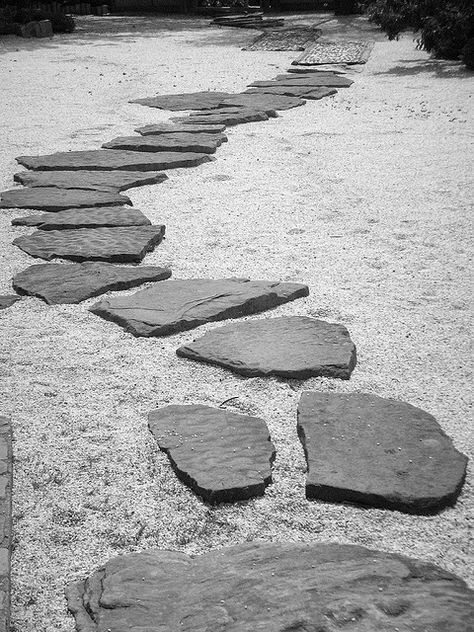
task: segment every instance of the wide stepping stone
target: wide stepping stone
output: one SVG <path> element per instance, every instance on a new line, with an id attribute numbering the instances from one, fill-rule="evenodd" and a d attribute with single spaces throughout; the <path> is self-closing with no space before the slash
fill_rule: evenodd
<path id="1" fill-rule="evenodd" d="M 120 191 L 135 187 L 160 183 L 168 179 L 167 175 L 163 173 L 146 173 L 122 171 L 88 171 L 40 171 L 32 172 L 28 171 L 20 172 L 14 175 L 14 180 L 28 187 L 54 187 L 62 189 L 80 189 L 106 191 Z"/>
<path id="2" fill-rule="evenodd" d="M 430 513 L 453 503 L 460 492 L 466 474 L 467 458 L 456 450 L 433 416 L 405 402 L 390 400 L 367 394 L 344 394 L 304 392 L 298 406 L 298 433 L 304 448 L 308 466 L 306 497 L 334 502 L 353 502 L 375 507 L 419 514 Z"/>
<path id="3" fill-rule="evenodd" d="M 207 502 L 214 504 L 225 502 L 233 502 L 263 495 L 266 486 L 272 482 L 271 466 L 276 454 L 265 422 L 260 418 L 241 415 L 225 410 L 202 405 L 183 406 L 175 405 L 152 411 L 149 415 L 149 427 L 161 450 L 167 453 L 173 468 L 179 479 Z"/>
<path id="4" fill-rule="evenodd" d="M 44 187 L 42 188 L 28 188 L 18 189 L 2 192 L 0 195 L 0 208 L 18 208 L 44 210 L 51 212 L 72 208 L 87 207 L 99 207 L 113 205 L 119 205 L 132 204 L 131 200 L 126 196 L 113 192 L 78 190 L 64 190 L 52 187 Z"/>
<path id="5" fill-rule="evenodd" d="M 216 108 L 223 99 L 232 96 L 232 93 L 206 91 L 205 92 L 185 93 L 177 94 L 161 95 L 153 97 L 143 98 L 130 101 L 130 103 L 135 103 L 150 107 L 173 111 L 196 110 L 212 108 Z"/>
<path id="6" fill-rule="evenodd" d="M 99 209 L 94 208 L 74 209 L 52 213 L 47 213 L 19 218 L 15 218 L 11 221 L 12 225 L 26 226 L 36 226 L 41 230 L 62 230 L 69 229 L 123 226 L 136 226 L 151 225 L 150 221 L 142 212 L 135 208 L 131 207 L 104 207 Z"/>
<path id="7" fill-rule="evenodd" d="M 278 75 L 274 80 L 264 81 L 256 81 L 250 84 L 251 87 L 270 87 L 278 85 L 294 85 L 310 87 L 335 87 L 339 88 L 344 87 L 350 87 L 353 83 L 353 81 L 344 76 L 336 75 L 331 75 L 328 73 L 325 75 L 317 74 L 306 76 L 297 76 L 289 74 Z"/>
<path id="8" fill-rule="evenodd" d="M 184 124 L 197 125 L 222 124 L 228 126 L 234 126 L 247 123 L 261 121 L 265 121 L 269 119 L 269 115 L 262 111 L 248 108 L 221 108 L 218 110 L 214 110 L 215 114 L 208 113 L 206 114 L 202 113 L 186 117 L 172 117 L 171 120 Z"/>
<path id="9" fill-rule="evenodd" d="M 249 89 L 244 93 L 249 94 L 271 94 L 297 96 L 312 100 L 318 100 L 337 93 L 337 89 L 325 88 L 312 88 L 293 86 L 280 86 L 282 87 L 252 88 Z"/>
<path id="10" fill-rule="evenodd" d="M 13 295 L 0 295 L 0 310 L 6 309 L 10 307 L 15 303 L 20 300 L 21 300 L 19 296 Z"/>
<path id="11" fill-rule="evenodd" d="M 178 349 L 176 355 L 199 361 L 224 367 L 247 377 L 266 376 L 279 376 L 287 378 L 305 379 L 318 376 L 349 379 L 356 362 L 356 349 L 345 326 L 302 316 L 292 316 L 235 323 L 212 330 L 193 342 Z"/>
<path id="12" fill-rule="evenodd" d="M 109 291 L 125 290 L 147 282 L 164 280 L 171 276 L 171 271 L 164 268 L 147 266 L 133 267 L 116 266 L 106 263 L 99 263 L 88 262 L 80 264 L 39 264 L 31 266 L 14 277 L 12 283 L 14 290 L 21 294 L 26 294 L 40 298 L 49 304 L 62 304 L 79 303 L 89 298 L 97 296 Z"/>
<path id="13" fill-rule="evenodd" d="M 180 133 L 175 134 L 120 137 L 114 139 L 102 145 L 103 148 L 110 149 L 122 149 L 134 151 L 157 152 L 169 151 L 188 152 L 215 153 L 216 149 L 222 144 L 222 137 L 212 137 L 209 135 L 200 134 L 202 135 Z"/>
<path id="14" fill-rule="evenodd" d="M 94 260 L 116 262 L 140 262 L 147 252 L 152 251 L 156 245 L 160 243 L 164 236 L 165 226 L 150 226 L 84 229 L 53 231 L 37 231 L 29 236 L 23 236 L 15 239 L 13 243 L 27 253 L 34 257 L 38 257 L 48 261 L 54 258 L 62 258 L 77 261 Z"/>
<path id="15" fill-rule="evenodd" d="M 255 110 L 265 110 L 268 114 L 268 109 L 279 110 L 286 110 L 304 105 L 305 103 L 304 99 L 297 98 L 289 96 L 264 94 L 254 94 L 240 93 L 226 99 L 222 102 L 221 106 L 234 106 L 243 107 Z"/>
<path id="16" fill-rule="evenodd" d="M 260 312 L 307 295 L 309 291 L 306 285 L 294 283 L 284 283 L 231 278 L 218 280 L 206 279 L 191 279 L 187 280 L 173 279 L 126 297 L 117 297 L 101 301 L 90 308 L 92 312 L 106 319 L 117 323 L 136 336 L 164 336 L 191 329 L 206 323 Z"/>
<path id="17" fill-rule="evenodd" d="M 176 632 L 181 629 L 187 632 L 221 631 L 236 632 L 332 632 L 338 630 L 352 630 L 359 632 L 471 632 L 474 618 L 474 594 L 462 579 L 432 564 L 395 554 L 351 545 L 310 543 L 270 543 L 254 542 L 214 550 L 203 555 L 192 556 L 176 551 L 153 549 L 121 555 L 113 558 L 86 579 L 69 584 L 66 593 L 69 611 L 75 616 L 77 632 L 122 632 L 129 630 L 152 632 Z"/>
<path id="18" fill-rule="evenodd" d="M 0 630 L 6 632 L 10 631 L 10 595 L 11 585 L 10 578 L 12 543 L 12 465 L 12 435 L 10 419 L 1 415 L 0 420 L 0 516 L 1 523 L 0 542 Z"/>
<path id="19" fill-rule="evenodd" d="M 188 125 L 180 125 L 164 123 L 160 123 L 156 124 L 150 124 L 135 129 L 134 131 L 139 133 L 144 136 L 151 135 L 174 134 L 178 132 L 184 132 L 190 134 L 200 134 L 205 133 L 215 135 L 219 135 L 226 129 L 225 125 L 209 125 L 208 127 Z M 226 140 L 228 138 L 223 135 Z"/>
<path id="20" fill-rule="evenodd" d="M 207 154 L 179 152 L 145 152 L 109 150 L 103 149 L 99 150 L 93 150 L 62 152 L 40 156 L 21 156 L 16 159 L 19 163 L 29 169 L 36 170 L 106 170 L 157 171 L 174 168 L 193 167 L 213 159 Z"/>

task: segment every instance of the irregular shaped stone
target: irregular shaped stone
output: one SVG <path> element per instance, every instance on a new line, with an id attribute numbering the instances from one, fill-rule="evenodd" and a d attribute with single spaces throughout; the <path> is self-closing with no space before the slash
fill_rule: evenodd
<path id="1" fill-rule="evenodd" d="M 222 144 L 222 137 L 206 135 L 188 134 L 184 132 L 175 134 L 140 136 L 118 137 L 102 145 L 103 148 L 110 149 L 122 149 L 134 151 L 157 152 L 169 151 L 182 152 L 190 152 L 215 153 L 216 149 Z"/>
<path id="2" fill-rule="evenodd" d="M 241 415 L 225 410 L 202 405 L 183 406 L 175 405 L 152 411 L 149 415 L 149 428 L 162 451 L 166 452 L 179 479 L 210 504 L 225 502 L 233 502 L 263 495 L 266 487 L 272 482 L 271 466 L 276 454 L 265 422 L 260 418 Z"/>
<path id="3" fill-rule="evenodd" d="M 204 279 L 174 279 L 128 296 L 103 300 L 91 307 L 90 311 L 106 319 L 117 323 L 136 336 L 163 336 L 191 329 L 205 323 L 231 318 L 235 318 L 269 309 L 276 306 L 308 295 L 309 291 L 306 285 L 294 283 L 284 283 L 233 278 L 220 280 Z"/>
<path id="4" fill-rule="evenodd" d="M 114 170 L 137 171 L 157 171 L 174 168 L 193 167 L 212 160 L 208 154 L 177 152 L 144 152 L 109 150 L 102 149 L 81 151 L 59 152 L 54 154 L 39 156 L 21 156 L 15 159 L 28 169 L 37 170 Z"/>
<path id="5" fill-rule="evenodd" d="M 308 466 L 306 497 L 336 502 L 353 502 L 381 508 L 421 514 L 433 512 L 453 503 L 459 494 L 466 474 L 467 458 L 456 450 L 433 416 L 407 403 L 359 393 L 347 394 L 304 392 L 298 406 L 298 433 L 304 448 Z"/>
<path id="6" fill-rule="evenodd" d="M 110 192 L 79 190 L 64 190 L 56 188 L 42 187 L 44 188 L 27 188 L 10 190 L 1 193 L 0 208 L 19 208 L 43 210 L 51 212 L 72 208 L 87 207 L 99 207 L 113 205 L 119 205 L 132 204 L 131 200 L 127 197 L 114 192 Z"/>
<path id="7" fill-rule="evenodd" d="M 54 187 L 62 189 L 80 189 L 106 191 L 120 191 L 135 187 L 160 183 L 168 179 L 167 174 L 150 172 L 144 173 L 129 171 L 86 171 L 40 171 L 32 172 L 28 171 L 20 172 L 14 175 L 14 180 L 28 187 Z"/>
<path id="8" fill-rule="evenodd" d="M 8 308 L 18 301 L 21 300 L 19 296 L 15 295 L 0 295 L 0 310 L 2 310 Z"/>
<path id="9" fill-rule="evenodd" d="M 38 264 L 29 267 L 15 276 L 12 282 L 13 288 L 20 294 L 26 294 L 40 298 L 49 304 L 64 304 L 77 303 L 110 291 L 125 290 L 152 281 L 160 281 L 171 277 L 171 271 L 164 268 L 148 266 L 131 267 L 117 266 L 106 263 L 99 263 L 88 262 L 80 264 Z"/>
<path id="10" fill-rule="evenodd" d="M 36 231 L 32 235 L 18 237 L 13 243 L 32 256 L 41 258 L 49 261 L 56 257 L 77 261 L 94 260 L 116 262 L 140 262 L 147 252 L 152 251 L 156 245 L 160 243 L 164 235 L 165 226 L 152 226 L 82 229 L 54 231 Z"/>
<path id="11" fill-rule="evenodd" d="M 203 555 L 191 557 L 182 552 L 153 549 L 121 555 L 112 559 L 85 580 L 70 584 L 66 591 L 68 606 L 75 618 L 77 632 L 123 632 L 130 630 L 153 632 L 175 632 L 182 629 L 188 632 L 331 632 L 344 628 L 360 632 L 471 632 L 474 615 L 474 594 L 462 579 L 434 565 L 399 555 L 350 545 L 310 543 L 270 543 L 254 542 L 226 548 L 219 548 Z"/>
<path id="12" fill-rule="evenodd" d="M 231 93 L 212 91 L 206 91 L 202 92 L 162 95 L 138 99 L 130 101 L 130 103 L 135 103 L 151 107 L 173 111 L 196 110 L 212 108 L 216 108 L 223 99 L 232 95 Z"/>
<path id="13" fill-rule="evenodd" d="M 219 135 L 226 129 L 226 125 L 210 125 L 206 127 L 195 125 L 180 125 L 165 123 L 160 123 L 156 124 L 150 124 L 135 129 L 134 131 L 139 133 L 144 136 L 149 135 L 174 134 L 177 132 L 185 132 L 189 134 L 200 134 L 205 133 L 214 135 Z M 227 140 L 227 136 L 223 135 L 225 140 Z"/>
<path id="14" fill-rule="evenodd" d="M 306 48 L 302 55 L 292 62 L 292 65 L 307 65 L 311 66 L 325 64 L 363 64 L 367 62 L 374 44 L 374 42 L 348 41 L 340 41 L 336 42 L 317 42 Z"/>
<path id="15" fill-rule="evenodd" d="M 257 94 L 250 95 L 245 93 L 241 93 L 233 96 L 222 101 L 221 106 L 236 106 L 248 108 L 256 110 L 265 110 L 268 114 L 268 108 L 275 110 L 287 110 L 292 108 L 301 106 L 305 104 L 305 100 L 303 99 L 287 96 L 279 95 Z"/>
<path id="16" fill-rule="evenodd" d="M 94 208 L 76 209 L 71 209 L 54 213 L 47 213 L 19 218 L 15 218 L 11 221 L 12 225 L 30 226 L 36 226 L 41 230 L 57 230 L 121 226 L 130 226 L 151 225 L 150 220 L 138 209 L 131 207 L 103 207 L 99 209 Z"/>
<path id="17" fill-rule="evenodd" d="M 353 81 L 343 76 L 328 73 L 324 74 L 312 74 L 307 76 L 303 75 L 296 76 L 291 74 L 287 75 L 285 74 L 277 75 L 274 80 L 264 81 L 256 81 L 250 84 L 251 87 L 273 87 L 279 85 L 295 86 L 318 87 L 335 87 L 339 88 L 346 87 L 350 87 L 353 83 Z"/>
<path id="18" fill-rule="evenodd" d="M 270 94 L 294 96 L 301 97 L 312 100 L 318 100 L 337 93 L 337 89 L 325 88 L 312 88 L 293 86 L 283 86 L 279 87 L 257 88 L 251 88 L 245 91 L 245 94 Z"/>
<path id="19" fill-rule="evenodd" d="M 212 330 L 193 342 L 178 349 L 176 355 L 199 361 L 224 367 L 242 375 L 250 377 L 275 375 L 287 378 L 305 379 L 318 376 L 348 379 L 356 363 L 356 349 L 345 326 L 302 316 L 292 316 L 235 323 Z"/>
<path id="20" fill-rule="evenodd" d="M 9 418 L 1 416 L 0 421 L 0 520 L 1 527 L 0 532 L 0 631 L 6 632 L 10 630 L 10 599 L 11 583 L 10 578 L 12 542 L 12 468 L 12 438 L 11 423 Z"/>
<path id="21" fill-rule="evenodd" d="M 272 51 L 303 51 L 310 44 L 321 36 L 321 31 L 313 27 L 294 27 L 292 28 L 281 28 L 274 30 L 270 30 L 258 36 L 253 43 L 243 49 L 249 51 L 263 50 Z"/>
<path id="22" fill-rule="evenodd" d="M 227 109 L 221 108 L 214 113 L 210 113 L 205 114 L 204 111 L 200 114 L 193 115 L 186 117 L 172 117 L 171 120 L 185 124 L 196 125 L 223 124 L 227 126 L 234 126 L 252 122 L 268 120 L 269 116 L 265 112 L 253 109 L 241 108 L 238 109 L 232 108 Z"/>

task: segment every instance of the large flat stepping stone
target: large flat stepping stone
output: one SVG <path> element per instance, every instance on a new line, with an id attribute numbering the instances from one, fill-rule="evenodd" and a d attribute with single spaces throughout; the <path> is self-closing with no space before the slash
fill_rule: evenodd
<path id="1" fill-rule="evenodd" d="M 176 632 L 181 629 L 187 632 L 331 632 L 346 630 L 359 632 L 471 632 L 474 618 L 474 594 L 462 579 L 432 564 L 395 554 L 348 545 L 311 543 L 270 543 L 254 542 L 214 550 L 203 555 L 192 557 L 182 552 L 154 549 L 120 555 L 110 560 L 87 579 L 69 584 L 66 592 L 68 607 L 75 618 L 77 632 Z"/>
<path id="2" fill-rule="evenodd" d="M 167 151 L 188 152 L 215 153 L 216 149 L 222 144 L 222 138 L 201 134 L 202 135 L 181 133 L 174 134 L 120 137 L 114 139 L 102 145 L 103 148 L 110 149 L 122 149 L 134 151 L 159 152 Z"/>
<path id="3" fill-rule="evenodd" d="M 249 108 L 255 110 L 263 110 L 267 112 L 269 108 L 276 111 L 279 110 L 287 110 L 292 108 L 301 106 L 305 104 L 305 100 L 289 96 L 264 94 L 254 94 L 240 93 L 233 96 L 222 101 L 221 106 L 235 106 Z"/>
<path id="4" fill-rule="evenodd" d="M 277 87 L 259 88 L 251 88 L 245 91 L 246 94 L 267 94 L 286 95 L 302 97 L 312 100 L 318 100 L 337 93 L 337 90 L 332 88 L 311 88 L 295 86 L 275 86 Z"/>
<path id="5" fill-rule="evenodd" d="M 266 486 L 272 482 L 271 466 L 276 454 L 265 422 L 260 418 L 241 415 L 225 410 L 202 405 L 193 405 L 183 406 L 175 405 L 152 411 L 149 415 L 149 428 L 162 451 L 166 452 L 179 479 L 210 504 L 225 502 L 233 502 L 263 495 Z"/>
<path id="6" fill-rule="evenodd" d="M 292 316 L 235 323 L 212 330 L 193 342 L 178 349 L 176 355 L 199 361 L 224 367 L 247 377 L 266 376 L 279 376 L 287 378 L 305 379 L 318 376 L 349 379 L 356 362 L 356 348 L 344 326 L 301 316 Z"/>
<path id="7" fill-rule="evenodd" d="M 12 435 L 10 419 L 0 415 L 0 535 L 0 631 L 6 632 L 10 630 L 10 599 L 11 583 L 10 579 L 11 563 L 12 537 Z"/>
<path id="8" fill-rule="evenodd" d="M 317 42 L 309 46 L 291 65 L 312 66 L 326 64 L 365 64 L 370 56 L 374 42 L 353 41 L 340 41 L 336 42 Z"/>
<path id="9" fill-rule="evenodd" d="M 11 225 L 28 226 L 36 226 L 41 230 L 59 230 L 85 228 L 110 227 L 119 226 L 134 226 L 151 225 L 150 220 L 138 209 L 131 207 L 103 207 L 99 209 L 94 208 L 76 209 L 71 209 L 54 213 L 47 213 L 19 218 L 14 218 Z"/>
<path id="10" fill-rule="evenodd" d="M 461 489 L 466 474 L 467 458 L 455 449 L 450 438 L 444 433 L 432 415 L 405 402 L 390 400 L 367 394 L 344 394 L 304 392 L 298 406 L 298 433 L 304 448 L 308 466 L 306 497 L 334 502 L 353 502 L 375 507 L 419 514 L 430 513 L 454 503 Z"/>
<path id="11" fill-rule="evenodd" d="M 15 303 L 20 300 L 21 300 L 19 296 L 15 295 L 0 295 L 0 310 L 6 309 L 10 307 Z"/>
<path id="12" fill-rule="evenodd" d="M 113 192 L 78 190 L 64 190 L 52 187 L 45 187 L 41 188 L 24 188 L 7 191 L 0 193 L 0 208 L 18 208 L 42 210 L 52 212 L 70 208 L 89 207 L 99 207 L 113 205 L 119 205 L 132 204 L 131 200 L 126 196 Z"/>
<path id="13" fill-rule="evenodd" d="M 165 123 L 160 123 L 156 124 L 150 124 L 135 129 L 134 131 L 139 133 L 144 136 L 151 135 L 174 134 L 178 132 L 184 132 L 190 134 L 200 134 L 205 133 L 215 135 L 222 134 L 227 127 L 224 125 L 210 125 L 206 127 L 194 125 L 180 125 Z M 226 140 L 228 138 L 223 135 Z"/>
<path id="14" fill-rule="evenodd" d="M 38 257 L 49 261 L 54 258 L 62 258 L 74 261 L 81 261 L 94 260 L 116 262 L 140 262 L 144 257 L 146 253 L 152 251 L 163 239 L 165 227 L 160 225 L 158 226 L 149 226 L 106 228 L 83 229 L 52 231 L 37 231 L 29 236 L 22 236 L 14 240 L 14 244 L 33 257 Z"/>
<path id="15" fill-rule="evenodd" d="M 163 173 L 143 173 L 131 171 L 85 171 L 40 171 L 32 172 L 28 171 L 20 172 L 14 175 L 14 180 L 28 187 L 54 187 L 62 189 L 80 189 L 104 191 L 120 191 L 135 187 L 160 183 L 168 179 L 167 175 Z"/>
<path id="16" fill-rule="evenodd" d="M 202 92 L 162 95 L 152 97 L 142 98 L 130 101 L 130 103 L 135 103 L 146 106 L 156 108 L 173 111 L 196 110 L 218 107 L 219 103 L 226 98 L 233 95 L 230 93 L 213 91 L 206 91 Z"/>
<path id="17" fill-rule="evenodd" d="M 208 279 L 173 279 L 126 297 L 117 297 L 101 301 L 90 308 L 92 312 L 106 319 L 117 323 L 136 336 L 164 336 L 191 329 L 206 323 L 260 312 L 307 295 L 309 291 L 306 285 L 294 283 L 284 283 L 233 278 L 216 280 Z"/>
<path id="18" fill-rule="evenodd" d="M 250 84 L 251 87 L 271 87 L 279 84 L 295 86 L 294 85 L 310 87 L 335 87 L 339 88 L 346 87 L 350 87 L 353 83 L 353 81 L 344 76 L 327 74 L 326 75 L 320 74 L 315 74 L 307 76 L 303 75 L 286 74 L 278 75 L 274 80 L 264 81 L 256 81 Z"/>
<path id="19" fill-rule="evenodd" d="M 252 122 L 265 121 L 269 119 L 269 115 L 263 111 L 247 108 L 222 108 L 213 111 L 217 113 L 198 114 L 186 117 L 172 117 L 172 120 L 184 124 L 197 125 L 222 124 L 229 127 Z"/>
<path id="20" fill-rule="evenodd" d="M 141 152 L 122 150 L 123 151 L 103 149 L 99 150 L 93 150 L 62 152 L 40 156 L 21 156 L 15 159 L 28 169 L 37 170 L 104 170 L 159 171 L 174 168 L 193 167 L 213 159 L 207 154 L 187 152 Z"/>
<path id="21" fill-rule="evenodd" d="M 80 264 L 39 264 L 31 266 L 14 277 L 12 283 L 14 290 L 20 294 L 25 294 L 40 298 L 49 304 L 62 304 L 79 303 L 87 299 L 112 291 L 125 290 L 147 282 L 164 280 L 171 276 L 171 271 L 164 268 L 148 266 L 132 267 L 116 266 L 106 263 L 99 263 L 87 262 Z"/>

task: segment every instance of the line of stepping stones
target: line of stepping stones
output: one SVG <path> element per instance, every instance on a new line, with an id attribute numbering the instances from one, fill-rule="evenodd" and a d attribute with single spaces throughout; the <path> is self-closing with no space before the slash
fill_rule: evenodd
<path id="1" fill-rule="evenodd" d="M 13 219 L 12 225 L 37 227 L 35 234 L 17 238 L 13 243 L 30 255 L 49 261 L 58 257 L 80 263 L 33 265 L 13 277 L 13 289 L 19 294 L 35 295 L 50 304 L 77 303 L 113 290 L 128 289 L 150 281 L 157 283 L 132 295 L 108 297 L 91 306 L 90 312 L 120 325 L 135 336 L 166 336 L 207 323 L 257 313 L 310 294 L 305 284 L 239 279 L 170 279 L 171 271 L 163 268 L 114 266 L 111 262 L 138 263 L 164 239 L 165 225 L 155 225 L 120 192 L 132 187 L 165 182 L 164 169 L 196 166 L 207 162 L 226 139 L 225 127 L 277 117 L 277 111 L 304 105 L 307 99 L 321 99 L 353 83 L 337 73 L 312 71 L 279 75 L 272 81 L 254 81 L 244 93 L 205 92 L 151 97 L 133 101 L 150 107 L 196 113 L 136 129 L 139 135 L 115 138 L 96 150 L 63 152 L 42 156 L 21 156 L 16 160 L 28 169 L 13 178 L 26 187 L 1 193 L 0 207 L 36 210 L 44 213 Z M 151 551 L 116 558 L 85 581 L 69 585 L 67 601 L 78 631 L 117 632 L 126 628 L 194 631 L 224 629 L 333 630 L 349 622 L 362 621 L 364 630 L 396 630 L 423 617 L 423 629 L 442 630 L 447 620 L 461 632 L 474 617 L 470 593 L 461 579 L 418 561 L 356 547 L 333 545 L 281 545 L 253 544 L 226 549 L 193 559 L 178 553 Z M 465 479 L 467 458 L 457 451 L 431 415 L 408 404 L 365 394 L 336 394 L 304 392 L 298 405 L 297 429 L 307 461 L 306 498 L 351 503 L 421 514 L 432 513 L 454 503 Z M 232 502 L 261 496 L 272 481 L 272 464 L 277 454 L 264 420 L 202 405 L 182 406 L 174 405 L 149 412 L 149 429 L 180 480 L 208 503 Z M 356 364 L 356 349 L 345 326 L 300 316 L 231 323 L 215 329 L 176 350 L 178 356 L 223 367 L 242 375 L 305 379 L 316 375 L 348 380 Z M 0 309 L 13 304 L 20 296 L 0 296 Z M 0 433 L 8 452 L 9 423 L 5 420 Z M 4 583 L 8 603 L 9 554 L 7 550 Z M 4 468 L 8 489 L 11 474 L 8 463 Z"/>

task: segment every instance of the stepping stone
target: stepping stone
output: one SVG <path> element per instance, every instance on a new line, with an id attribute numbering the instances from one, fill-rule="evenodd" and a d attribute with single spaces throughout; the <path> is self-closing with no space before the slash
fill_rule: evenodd
<path id="1" fill-rule="evenodd" d="M 275 110 L 286 110 L 304 105 L 305 103 L 304 99 L 280 95 L 255 94 L 239 93 L 223 101 L 221 105 L 224 106 L 235 106 L 248 108 L 256 110 L 265 110 L 268 114 L 268 108 Z"/>
<path id="2" fill-rule="evenodd" d="M 241 415 L 225 410 L 202 405 L 183 406 L 175 405 L 152 411 L 149 415 L 149 428 L 162 451 L 166 452 L 179 479 L 210 504 L 243 500 L 264 495 L 265 487 L 272 482 L 271 466 L 276 454 L 265 422 L 260 418 Z"/>
<path id="3" fill-rule="evenodd" d="M 160 183 L 168 179 L 165 173 L 143 173 L 131 171 L 40 171 L 35 172 L 25 171 L 14 174 L 14 180 L 28 187 L 54 187 L 62 189 L 80 189 L 106 191 L 120 191 L 135 187 Z"/>
<path id="4" fill-rule="evenodd" d="M 348 87 L 352 85 L 353 81 L 344 76 L 334 75 L 330 75 L 329 73 L 326 75 L 317 74 L 313 75 L 307 76 L 284 75 L 286 74 L 278 75 L 274 80 L 266 81 L 256 81 L 249 85 L 252 87 L 272 87 L 278 85 L 283 85 L 315 87 Z"/>
<path id="5" fill-rule="evenodd" d="M 279 87 L 257 88 L 251 88 L 245 91 L 246 94 L 271 94 L 297 96 L 312 100 L 318 100 L 337 93 L 337 89 L 319 88 L 312 88 L 293 86 L 283 86 Z"/>
<path id="6" fill-rule="evenodd" d="M 171 277 L 171 271 L 164 268 L 147 266 L 133 267 L 116 266 L 106 263 L 97 263 L 87 262 L 80 264 L 39 264 L 31 266 L 14 277 L 12 283 L 14 290 L 21 294 L 26 294 L 40 298 L 49 304 L 62 304 L 79 303 L 87 299 L 112 291 L 126 290 L 151 281 L 160 281 Z"/>
<path id="7" fill-rule="evenodd" d="M 52 212 L 71 208 L 88 207 L 99 207 L 113 205 L 119 205 L 132 204 L 131 200 L 126 196 L 113 192 L 78 190 L 51 188 L 45 187 L 43 188 L 27 188 L 10 190 L 1 193 L 0 208 L 18 208 L 44 210 Z"/>
<path id="8" fill-rule="evenodd" d="M 12 499 L 12 436 L 10 419 L 1 415 L 0 423 L 0 522 L 2 526 L 0 534 L 0 630 L 6 632 L 10 631 L 10 597 L 11 585 L 10 578 L 12 542 L 12 511 L 11 507 Z"/>
<path id="9" fill-rule="evenodd" d="M 150 124 L 133 130 L 145 136 L 150 135 L 173 134 L 180 132 L 185 132 L 189 134 L 200 134 L 204 133 L 218 135 L 222 133 L 226 129 L 226 125 L 209 125 L 209 127 L 188 125 L 179 125 L 163 123 L 156 124 Z M 223 140 L 228 138 L 223 135 Z"/>
<path id="10" fill-rule="evenodd" d="M 0 295 L 0 310 L 2 310 L 8 308 L 18 301 L 22 299 L 16 295 Z"/>
<path id="11" fill-rule="evenodd" d="M 273 375 L 288 378 L 303 379 L 320 376 L 345 379 L 349 379 L 356 362 L 356 349 L 346 328 L 342 325 L 329 323 L 304 316 L 292 316 L 235 323 L 212 330 L 190 344 L 181 347 L 176 351 L 179 356 L 227 368 L 239 374 L 249 377 Z"/>
<path id="12" fill-rule="evenodd" d="M 293 66 L 288 68 L 286 72 L 289 73 L 304 74 L 308 75 L 313 74 L 328 75 L 341 74 L 345 74 L 345 71 L 341 69 L 322 70 L 322 69 L 309 66 Z"/>
<path id="13" fill-rule="evenodd" d="M 292 65 L 307 65 L 312 66 L 326 64 L 363 64 L 367 62 L 374 44 L 374 42 L 351 41 L 341 41 L 337 42 L 317 42 L 306 48 L 302 55 L 292 62 Z"/>
<path id="14" fill-rule="evenodd" d="M 206 279 L 170 280 L 129 296 L 106 299 L 92 306 L 89 310 L 106 319 L 117 323 L 136 336 L 164 336 L 191 329 L 203 324 L 229 318 L 235 318 L 263 311 L 307 295 L 309 291 L 306 285 L 294 283 L 284 283 L 232 278 L 218 280 Z"/>
<path id="15" fill-rule="evenodd" d="M 94 208 L 76 209 L 71 209 L 54 213 L 47 213 L 19 218 L 14 218 L 11 225 L 30 226 L 36 226 L 41 230 L 57 230 L 106 227 L 123 226 L 136 226 L 151 225 L 150 221 L 142 212 L 135 208 L 131 207 L 105 207 L 98 209 Z"/>
<path id="16" fill-rule="evenodd" d="M 177 94 L 161 95 L 153 97 L 143 98 L 130 101 L 130 103 L 135 103 L 150 107 L 173 111 L 196 110 L 212 108 L 217 108 L 222 100 L 233 95 L 231 93 L 206 91 L 205 92 L 185 93 Z"/>
<path id="17" fill-rule="evenodd" d="M 186 117 L 172 117 L 171 120 L 185 124 L 196 125 L 223 124 L 227 126 L 234 126 L 247 123 L 268 120 L 269 117 L 264 111 L 244 108 L 237 109 L 233 108 L 226 109 L 220 108 L 219 110 L 215 110 L 216 114 L 205 114 L 203 113 Z"/>
<path id="18" fill-rule="evenodd" d="M 345 394 L 304 392 L 298 406 L 298 433 L 304 449 L 308 466 L 306 489 L 307 498 L 338 502 L 354 502 L 369 506 L 419 514 L 431 513 L 454 503 L 461 489 L 466 474 L 467 458 L 455 449 L 450 438 L 444 433 L 433 416 L 418 408 L 404 402 L 386 399 L 367 394 Z"/>
<path id="19" fill-rule="evenodd" d="M 69 584 L 66 591 L 68 608 L 75 618 L 77 632 L 124 632 L 129 630 L 148 632 L 175 632 L 182 629 L 188 632 L 223 631 L 232 632 L 332 632 L 340 629 L 361 632 L 471 632 L 474 618 L 474 594 L 462 579 L 432 564 L 392 553 L 333 543 L 273 543 L 253 542 L 213 550 L 202 555 L 192 556 L 176 551 L 153 549 L 119 555 L 113 558 L 86 579 Z"/>
<path id="20" fill-rule="evenodd" d="M 174 134 L 142 136 L 119 137 L 102 145 L 103 148 L 110 149 L 122 149 L 134 151 L 159 152 L 167 151 L 188 152 L 215 153 L 216 149 L 222 144 L 222 138 L 212 137 L 209 135 L 201 135 L 181 133 Z"/>
<path id="21" fill-rule="evenodd" d="M 83 229 L 52 231 L 36 231 L 32 235 L 19 237 L 13 243 L 27 253 L 34 257 L 38 257 L 49 261 L 54 258 L 62 258 L 76 261 L 97 260 L 115 262 L 140 262 L 144 257 L 146 253 L 152 251 L 164 238 L 165 226 L 149 226 Z"/>
<path id="22" fill-rule="evenodd" d="M 209 154 L 176 152 L 145 152 L 109 150 L 93 150 L 62 152 L 40 156 L 21 156 L 16 158 L 17 162 L 29 169 L 36 170 L 97 170 L 156 171 L 174 168 L 193 167 L 212 160 Z"/>
<path id="23" fill-rule="evenodd" d="M 295 27 L 291 28 L 281 28 L 277 30 L 271 30 L 260 35 L 248 46 L 243 49 L 249 51 L 263 50 L 270 51 L 301 51 L 321 36 L 321 31 L 313 27 Z"/>

